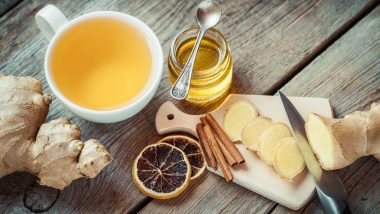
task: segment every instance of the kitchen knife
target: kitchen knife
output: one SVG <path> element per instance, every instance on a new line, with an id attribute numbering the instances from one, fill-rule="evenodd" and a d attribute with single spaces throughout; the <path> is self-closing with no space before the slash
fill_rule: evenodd
<path id="1" fill-rule="evenodd" d="M 331 171 L 323 170 L 320 165 L 317 159 L 312 151 L 307 139 L 305 128 L 304 129 L 305 122 L 300 114 L 294 106 L 284 94 L 280 90 L 279 92 L 280 96 L 292 128 L 298 146 L 304 159 L 306 167 L 314 179 L 316 186 L 317 193 L 321 202 L 324 212 L 328 214 L 332 213 L 335 214 L 346 213 L 350 213 L 347 203 L 347 194 L 343 184 L 335 172 L 336 171 Z"/>

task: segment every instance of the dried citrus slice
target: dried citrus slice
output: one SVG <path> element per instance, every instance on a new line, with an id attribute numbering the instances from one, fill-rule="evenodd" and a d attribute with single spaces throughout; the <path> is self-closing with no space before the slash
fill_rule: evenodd
<path id="1" fill-rule="evenodd" d="M 136 158 L 133 164 L 132 173 L 132 177 L 137 186 L 144 194 L 157 199 L 166 199 L 176 197 L 184 191 L 189 184 L 191 173 L 191 165 L 185 153 L 181 150 L 170 144 L 159 142 L 145 147 Z"/>
<path id="2" fill-rule="evenodd" d="M 173 136 L 168 136 L 159 141 L 162 142 L 168 143 L 182 150 L 186 155 L 191 165 L 191 180 L 196 178 L 200 176 L 204 171 L 206 167 L 205 160 L 203 152 L 199 143 L 191 138 L 181 135 L 175 135 Z"/>

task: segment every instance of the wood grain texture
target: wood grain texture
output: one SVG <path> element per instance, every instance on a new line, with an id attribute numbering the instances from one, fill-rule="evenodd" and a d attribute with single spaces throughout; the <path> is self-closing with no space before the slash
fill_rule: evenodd
<path id="1" fill-rule="evenodd" d="M 40 185 L 36 183 L 35 183 L 31 185 L 30 185 L 25 192 L 23 200 L 24 206 L 30 210 L 34 212 L 43 212 L 50 209 L 55 203 L 57 199 L 59 196 L 60 190 L 55 189 L 45 186 Z"/>
<path id="2" fill-rule="evenodd" d="M 299 74 L 296 76 L 281 89 L 285 93 L 290 96 L 307 96 L 324 97 L 329 98 L 337 117 L 341 117 L 355 110 L 359 110 L 368 109 L 371 103 L 380 101 L 380 7 L 378 7 L 358 23 L 316 59 Z M 372 157 L 366 157 L 360 159 L 348 167 L 338 171 L 338 172 L 346 187 L 349 194 L 349 202 L 352 213 L 378 213 L 379 209 L 380 197 L 379 193 L 380 189 L 380 163 Z M 303 209 L 303 213 L 322 212 L 321 204 L 316 197 L 312 202 Z M 275 208 L 274 213 L 282 213 L 289 210 L 279 205 Z"/>
<path id="3" fill-rule="evenodd" d="M 0 2 L 0 16 L 4 14 L 8 11 L 12 9 L 12 7 L 13 7 L 17 4 L 23 0 L 3 0 L 1 1 Z"/>
<path id="4" fill-rule="evenodd" d="M 340 1 L 284 1 L 276 0 L 259 2 L 247 0 L 231 1 L 220 1 L 224 11 L 222 22 L 216 27 L 226 35 L 231 47 L 234 61 L 234 85 L 232 91 L 236 93 L 269 93 L 292 76 L 302 62 L 316 53 L 328 41 L 334 40 L 334 35 L 355 18 L 358 14 L 376 1 L 362 1 L 346 0 L 343 5 Z M 50 213 L 95 212 L 113 213 L 126 212 L 148 198 L 138 191 L 131 178 L 131 165 L 135 156 L 143 147 L 156 141 L 160 138 L 155 131 L 154 118 L 157 109 L 165 101 L 170 99 L 165 63 L 164 72 L 159 89 L 150 104 L 134 117 L 123 122 L 111 124 L 98 124 L 85 121 L 66 110 L 60 102 L 54 99 L 47 120 L 65 116 L 82 128 L 82 140 L 93 138 L 100 139 L 116 159 L 97 178 L 89 180 L 78 180 L 61 192 L 56 203 L 49 211 Z M 45 92 L 51 93 L 43 73 L 43 61 L 48 42 L 43 38 L 34 21 L 34 16 L 38 10 L 48 3 L 55 4 L 71 19 L 85 13 L 100 10 L 114 10 L 124 12 L 137 17 L 149 25 L 158 36 L 166 57 L 173 38 L 178 31 L 194 23 L 194 15 L 197 2 L 189 1 L 152 1 L 100 0 L 96 1 L 30 0 L 24 1 L 0 18 L 0 70 L 5 73 L 21 76 L 29 75 L 41 80 Z M 154 212 L 191 212 L 245 212 L 258 213 L 272 210 L 276 203 L 242 188 L 235 184 L 226 184 L 221 177 L 205 172 L 182 196 L 170 201 L 153 201 L 144 209 L 143 213 Z M 34 176 L 24 173 L 17 173 L 0 179 L 0 213 L 25 213 L 30 212 L 23 205 L 24 192 L 36 181 Z M 186 111 L 192 113 L 210 110 L 184 102 L 179 105 Z M 350 105 L 337 107 L 341 111 L 354 107 L 359 108 L 358 104 L 351 104 L 348 97 L 345 104 Z"/>

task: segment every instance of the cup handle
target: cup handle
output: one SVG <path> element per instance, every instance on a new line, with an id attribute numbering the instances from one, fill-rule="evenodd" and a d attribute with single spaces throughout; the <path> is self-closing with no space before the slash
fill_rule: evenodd
<path id="1" fill-rule="evenodd" d="M 36 22 L 39 28 L 45 37 L 49 40 L 51 40 L 58 30 L 64 26 L 68 21 L 68 20 L 65 16 L 58 8 L 53 5 L 49 4 L 50 5 L 47 5 L 38 12 L 35 16 Z"/>

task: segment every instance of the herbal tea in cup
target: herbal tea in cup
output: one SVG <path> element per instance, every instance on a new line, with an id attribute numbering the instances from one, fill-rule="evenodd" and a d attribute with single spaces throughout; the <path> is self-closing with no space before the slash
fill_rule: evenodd
<path id="1" fill-rule="evenodd" d="M 141 110 L 152 98 L 157 89 L 161 78 L 163 61 L 161 45 L 153 31 L 145 24 L 136 18 L 123 13 L 111 11 L 102 11 L 89 13 L 68 21 L 61 11 L 53 5 L 47 5 L 36 14 L 36 21 L 43 34 L 50 40 L 49 46 L 45 58 L 45 72 L 48 84 L 58 99 L 73 112 L 87 120 L 104 123 L 121 121 L 132 116 Z"/>
<path id="2" fill-rule="evenodd" d="M 79 105 L 88 108 L 97 110 L 114 109 L 122 106 L 137 96 L 144 88 L 149 78 L 152 66 L 151 55 L 148 45 L 143 35 L 132 26 L 118 20 L 110 18 L 98 18 L 82 22 L 74 26 L 63 34 L 56 42 L 51 58 L 51 67 L 52 77 L 58 88 L 67 98 Z"/>

